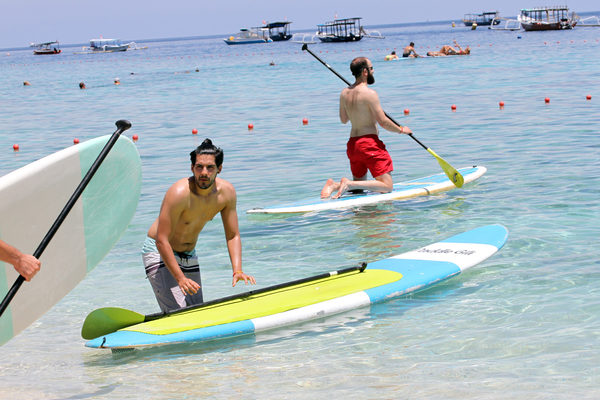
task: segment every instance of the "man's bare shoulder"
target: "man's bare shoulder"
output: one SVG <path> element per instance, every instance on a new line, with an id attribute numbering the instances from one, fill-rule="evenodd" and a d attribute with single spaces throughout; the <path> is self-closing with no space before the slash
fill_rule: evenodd
<path id="1" fill-rule="evenodd" d="M 171 185 L 167 192 L 165 196 L 169 197 L 173 199 L 181 199 L 189 196 L 190 192 L 190 185 L 189 178 L 182 178 Z"/>
<path id="2" fill-rule="evenodd" d="M 236 195 L 235 189 L 233 185 L 228 181 L 220 178 L 216 178 L 216 183 L 217 191 L 225 196 L 230 197 L 235 197 Z"/>

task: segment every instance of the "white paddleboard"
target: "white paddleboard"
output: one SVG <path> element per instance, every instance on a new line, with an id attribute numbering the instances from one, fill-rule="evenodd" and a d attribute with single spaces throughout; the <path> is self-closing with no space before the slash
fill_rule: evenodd
<path id="1" fill-rule="evenodd" d="M 136 146 L 127 138 L 121 135 L 41 256 L 42 268 L 29 283 L 25 281 L 0 318 L 0 345 L 5 343 L 40 317 L 77 285 L 102 259 L 110 250 L 127 227 L 136 210 L 141 188 L 141 162 Z M 0 178 L 0 239 L 31 255 L 40 243 L 83 178 L 109 139 L 107 135 L 72 146 L 27 165 Z M 19 275 L 12 265 L 0 262 L 0 296 L 4 297 Z"/>
<path id="2" fill-rule="evenodd" d="M 413 197 L 432 194 L 457 188 L 447 177 L 443 172 L 438 174 L 424 177 L 394 184 L 392 192 L 386 193 L 370 192 L 366 191 L 360 194 L 347 193 L 337 199 L 320 199 L 317 194 L 315 197 L 306 200 L 263 208 L 255 208 L 246 211 L 250 214 L 272 214 L 301 213 L 355 207 L 387 201 L 407 199 Z M 475 180 L 482 176 L 488 170 L 482 166 L 474 166 L 472 167 L 457 169 L 464 178 L 464 183 L 466 184 Z"/>

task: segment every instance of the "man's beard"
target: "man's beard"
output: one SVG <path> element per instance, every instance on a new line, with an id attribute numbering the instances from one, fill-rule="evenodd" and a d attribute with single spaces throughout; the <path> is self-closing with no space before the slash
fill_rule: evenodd
<path id="1" fill-rule="evenodd" d="M 196 186 L 200 189 L 207 189 L 211 187 L 214 183 L 216 179 L 211 180 L 210 177 L 208 181 L 201 181 L 198 179 L 195 180 Z"/>
<path id="2" fill-rule="evenodd" d="M 367 84 L 370 85 L 374 84 L 375 83 L 375 79 L 373 75 L 369 72 L 367 79 Z"/>

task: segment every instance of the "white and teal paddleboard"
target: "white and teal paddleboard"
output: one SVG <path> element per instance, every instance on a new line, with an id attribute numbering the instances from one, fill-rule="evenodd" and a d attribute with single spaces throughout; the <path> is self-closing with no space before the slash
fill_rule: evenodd
<path id="1" fill-rule="evenodd" d="M 136 146 L 127 138 L 121 135 L 40 257 L 42 264 L 40 272 L 29 282 L 24 282 L 0 318 L 0 345 L 5 343 L 40 317 L 77 285 L 102 259 L 110 250 L 126 229 L 137 207 L 141 185 L 141 162 Z M 27 165 L 0 178 L 0 239 L 32 255 L 111 136 L 107 135 L 77 144 Z M 0 262 L 0 295 L 3 299 L 18 275 L 11 264 Z"/>
<path id="2" fill-rule="evenodd" d="M 145 316 L 123 309 L 110 308 L 95 310 L 86 318 L 82 332 L 84 338 L 96 337 L 86 343 L 88 347 L 118 350 L 185 342 L 201 342 L 246 335 L 321 318 L 392 299 L 426 288 L 450 278 L 483 261 L 498 251 L 507 242 L 508 230 L 503 225 L 489 225 L 480 227 L 419 249 L 368 264 L 362 271 L 355 269 L 325 274 L 315 277 L 262 289 L 220 300 L 214 300 L 198 306 L 166 315 L 156 314 Z M 118 325 L 123 327 L 97 337 L 92 334 Z"/>
<path id="3" fill-rule="evenodd" d="M 443 172 L 438 174 L 397 183 L 393 187 L 393 191 L 388 193 L 366 192 L 359 194 L 347 193 L 337 199 L 322 199 L 317 196 L 306 200 L 294 202 L 262 208 L 254 208 L 246 211 L 250 214 L 273 214 L 302 213 L 355 207 L 387 201 L 407 199 L 418 196 L 428 195 L 457 188 L 447 177 Z M 466 184 L 475 180 L 482 176 L 488 170 L 482 166 L 474 166 L 472 167 L 457 169 L 464 178 L 464 183 Z"/>

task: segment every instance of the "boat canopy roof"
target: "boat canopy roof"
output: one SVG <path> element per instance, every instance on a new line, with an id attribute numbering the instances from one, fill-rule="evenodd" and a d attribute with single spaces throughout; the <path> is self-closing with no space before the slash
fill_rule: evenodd
<path id="1" fill-rule="evenodd" d="M 569 10 L 567 6 L 557 6 L 553 7 L 539 7 L 533 8 L 521 9 L 521 12 L 533 12 L 560 11 L 567 11 Z"/>
<path id="2" fill-rule="evenodd" d="M 53 44 L 57 44 L 60 42 L 56 41 L 52 41 L 48 42 L 36 43 L 31 43 L 30 47 L 35 47 L 48 46 Z"/>
<path id="3" fill-rule="evenodd" d="M 273 28 L 280 28 L 285 27 L 290 24 L 291 24 L 291 21 L 287 21 L 285 22 L 278 22 L 266 23 L 268 24 L 264 25 L 264 28 L 272 29 Z"/>
<path id="4" fill-rule="evenodd" d="M 120 39 L 107 39 L 102 38 L 98 39 L 91 39 L 90 41 L 90 45 L 95 46 L 99 46 L 113 44 L 120 44 Z"/>
<path id="5" fill-rule="evenodd" d="M 323 26 L 344 25 L 356 25 L 356 24 L 360 25 L 360 21 L 363 17 L 352 17 L 354 18 L 336 19 L 332 21 L 328 21 L 323 24 L 316 25 L 319 26 Z"/>
<path id="6" fill-rule="evenodd" d="M 493 11 L 491 12 L 473 13 L 471 13 L 465 14 L 465 17 L 473 17 L 471 18 L 478 17 L 494 17 L 498 15 L 500 13 L 497 11 Z"/>

